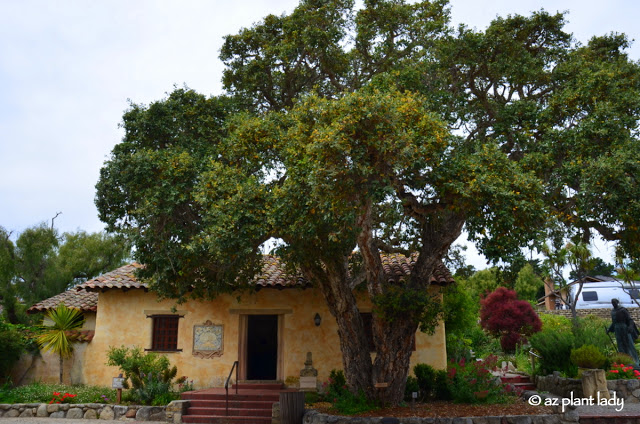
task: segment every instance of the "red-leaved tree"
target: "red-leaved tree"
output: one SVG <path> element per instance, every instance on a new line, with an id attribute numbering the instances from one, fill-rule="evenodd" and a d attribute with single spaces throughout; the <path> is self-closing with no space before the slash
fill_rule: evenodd
<path id="1" fill-rule="evenodd" d="M 500 338 L 501 347 L 506 353 L 515 350 L 516 345 L 526 342 L 527 337 L 536 332 L 540 331 L 542 324 L 537 314 L 529 302 L 517 299 L 517 295 L 515 291 L 499 286 L 496 290 L 481 300 L 480 323 L 483 329 Z"/>

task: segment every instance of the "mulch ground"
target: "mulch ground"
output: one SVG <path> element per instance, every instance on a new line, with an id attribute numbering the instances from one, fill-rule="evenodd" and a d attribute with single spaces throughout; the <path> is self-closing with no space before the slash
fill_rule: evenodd
<path id="1" fill-rule="evenodd" d="M 378 409 L 358 414 L 352 416 L 389 417 L 465 417 L 490 416 L 521 415 L 535 415 L 552 414 L 551 408 L 543 406 L 533 406 L 529 404 L 521 398 L 512 403 L 508 404 L 475 405 L 463 404 L 457 404 L 449 402 L 437 401 L 426 403 L 416 403 L 415 407 L 408 406 L 392 407 Z M 332 410 L 329 403 L 317 403 L 312 407 L 320 412 L 336 415 L 341 415 L 337 411 Z"/>

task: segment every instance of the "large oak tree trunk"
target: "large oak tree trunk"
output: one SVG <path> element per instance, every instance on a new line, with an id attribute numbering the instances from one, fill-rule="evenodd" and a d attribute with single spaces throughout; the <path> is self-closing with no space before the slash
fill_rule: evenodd
<path id="1" fill-rule="evenodd" d="M 383 342 L 377 345 L 377 353 L 374 365 L 373 374 L 374 378 L 377 383 L 383 383 L 385 386 L 376 389 L 376 398 L 383 404 L 397 405 L 403 401 L 404 391 L 409 370 L 415 332 L 417 331 L 417 323 L 410 319 L 399 320 L 397 319 L 391 324 L 382 325 L 385 338 Z"/>
<path id="2" fill-rule="evenodd" d="M 361 390 L 367 394 L 372 393 L 372 363 L 362 318 L 360 314 L 355 296 L 348 282 L 348 266 L 346 260 L 344 264 L 326 263 L 324 269 L 303 269 L 303 273 L 319 282 L 323 294 L 330 311 L 337 323 L 345 377 L 352 389 L 357 392 Z"/>
<path id="3" fill-rule="evenodd" d="M 330 311 L 336 320 L 343 360 L 344 374 L 353 392 L 362 390 L 368 397 L 384 404 L 396 405 L 402 402 L 411 359 L 414 337 L 420 321 L 416 313 L 395 313 L 391 321 L 374 313 L 372 321 L 372 330 L 376 352 L 375 362 L 372 361 L 364 326 L 353 290 L 355 285 L 354 276 L 350 274 L 348 256 L 339 259 L 332 257 L 324 258 L 321 265 L 315 267 L 307 266 L 301 270 L 309 280 L 318 282 Z M 431 275 L 453 241 L 460 235 L 463 222 L 458 216 L 449 215 L 445 220 L 434 225 L 425 223 L 422 238 L 426 242 L 412 270 L 409 280 L 400 285 L 401 289 L 425 291 L 429 289 Z M 358 238 L 358 244 L 363 260 L 368 292 L 372 301 L 378 296 L 384 296 L 389 284 L 383 269 L 379 251 L 373 236 L 370 204 L 358 222 L 361 232 Z"/>

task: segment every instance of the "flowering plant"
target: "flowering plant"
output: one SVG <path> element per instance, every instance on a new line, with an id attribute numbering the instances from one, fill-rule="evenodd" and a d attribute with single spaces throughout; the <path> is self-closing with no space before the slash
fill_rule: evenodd
<path id="1" fill-rule="evenodd" d="M 608 379 L 640 379 L 640 371 L 634 369 L 633 366 L 616 363 L 613 363 L 612 369 L 608 371 L 606 377 Z"/>
<path id="2" fill-rule="evenodd" d="M 62 394 L 59 392 L 53 392 L 53 396 L 51 401 L 49 402 L 50 404 L 57 403 L 57 404 L 64 403 L 70 403 L 72 398 L 76 397 L 78 395 L 66 393 Z"/>
<path id="3" fill-rule="evenodd" d="M 188 391 L 193 391 L 194 389 L 194 381 L 192 380 L 188 380 L 187 376 L 182 376 L 175 381 L 178 385 L 178 390 L 180 393 Z"/>
<path id="4" fill-rule="evenodd" d="M 500 402 L 507 395 L 513 394 L 513 389 L 506 390 L 499 380 L 492 372 L 497 370 L 497 362 L 498 358 L 494 355 L 490 355 L 482 361 L 466 361 L 464 358 L 459 361 L 451 361 L 448 367 L 448 371 L 447 375 L 452 394 L 455 402 L 462 403 L 491 403 Z"/>

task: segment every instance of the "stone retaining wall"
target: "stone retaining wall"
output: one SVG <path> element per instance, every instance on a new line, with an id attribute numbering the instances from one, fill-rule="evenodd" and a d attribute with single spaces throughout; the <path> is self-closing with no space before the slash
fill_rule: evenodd
<path id="1" fill-rule="evenodd" d="M 611 319 L 611 308 L 600 308 L 596 309 L 577 309 L 577 316 L 582 317 L 589 315 L 594 315 L 605 320 L 610 321 Z M 541 310 L 537 312 L 548 314 L 564 316 L 568 318 L 572 318 L 571 310 Z M 640 308 L 627 308 L 632 318 L 635 322 L 640 322 Z"/>
<path id="2" fill-rule="evenodd" d="M 6 418 L 17 417 L 40 417 L 76 419 L 130 420 L 141 421 L 166 421 L 167 418 L 166 407 L 134 406 L 99 404 L 53 404 L 29 403 L 27 404 L 0 404 L 0 417 Z"/>
<path id="3" fill-rule="evenodd" d="M 538 391 L 548 392 L 563 397 L 570 398 L 573 392 L 573 398 L 583 398 L 582 383 L 580 379 L 574 379 L 561 377 L 560 373 L 556 372 L 552 375 L 534 377 L 534 382 Z M 640 403 L 640 380 L 634 379 L 627 380 L 625 379 L 607 380 L 607 387 L 609 391 L 614 391 L 619 399 L 624 399 L 625 403 Z"/>
<path id="4" fill-rule="evenodd" d="M 569 398 L 572 392 L 574 397 L 583 397 L 582 383 L 580 379 L 567 378 L 561 377 L 560 372 L 554 372 L 554 374 L 546 376 L 534 376 L 533 380 L 537 390 L 544 392 L 548 392 L 558 396 Z"/>

